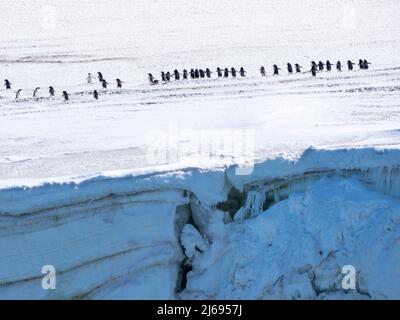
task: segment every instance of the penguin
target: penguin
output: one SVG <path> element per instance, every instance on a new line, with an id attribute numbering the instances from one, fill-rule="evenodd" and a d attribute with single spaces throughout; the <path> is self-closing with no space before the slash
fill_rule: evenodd
<path id="1" fill-rule="evenodd" d="M 336 65 L 336 67 L 337 71 L 341 72 L 342 70 L 342 65 L 340 61 L 338 61 Z"/>
<path id="2" fill-rule="evenodd" d="M 154 84 L 154 78 L 152 74 L 150 73 L 149 72 L 148 77 L 149 81 L 151 85 Z"/>
<path id="3" fill-rule="evenodd" d="M 293 73 L 293 69 L 291 64 L 289 63 L 287 63 L 287 69 L 289 74 L 292 74 Z"/>
<path id="4" fill-rule="evenodd" d="M 362 59 L 359 59 L 359 63 L 358 63 L 360 70 L 364 69 L 364 63 Z"/>
<path id="5" fill-rule="evenodd" d="M 93 96 L 97 101 L 99 97 L 99 96 L 98 92 L 96 91 L 98 90 L 94 90 L 93 92 Z"/>
<path id="6" fill-rule="evenodd" d="M 9 80 L 7 79 L 5 79 L 4 82 L 5 82 L 4 85 L 6 87 L 6 91 L 7 90 L 11 89 L 11 84 Z"/>
<path id="7" fill-rule="evenodd" d="M 350 60 L 347 61 L 348 69 L 350 71 L 354 70 L 353 69 L 353 65 L 356 63 L 354 63 Z"/>
<path id="8" fill-rule="evenodd" d="M 118 79 L 116 79 L 117 84 L 117 88 L 122 88 L 122 83 L 124 83 L 122 80 Z"/>
<path id="9" fill-rule="evenodd" d="M 274 65 L 273 68 L 273 74 L 275 75 L 279 75 L 279 70 L 282 70 L 276 65 Z"/>
<path id="10" fill-rule="evenodd" d="M 109 84 L 104 78 L 102 81 L 102 85 L 103 89 L 107 89 L 107 85 Z"/>
<path id="11" fill-rule="evenodd" d="M 15 99 L 18 99 L 20 95 L 20 94 L 22 91 L 22 89 L 20 89 L 16 92 L 16 96 Z"/>
<path id="12" fill-rule="evenodd" d="M 104 80 L 103 76 L 101 72 L 96 73 L 98 74 L 98 78 L 99 82 L 102 82 Z"/>
<path id="13" fill-rule="evenodd" d="M 303 67 L 296 63 L 295 65 L 296 73 L 301 73 L 301 70 Z"/>
<path id="14" fill-rule="evenodd" d="M 206 68 L 206 71 L 205 71 L 207 78 L 211 78 L 211 75 L 212 73 L 209 68 Z"/>
<path id="15" fill-rule="evenodd" d="M 184 69 L 183 72 L 182 76 L 184 80 L 187 80 L 188 78 L 188 73 L 186 69 Z"/>
<path id="16" fill-rule="evenodd" d="M 33 97 L 36 97 L 37 92 L 40 90 L 40 87 L 38 87 L 34 90 L 33 95 Z"/>
<path id="17" fill-rule="evenodd" d="M 154 79 L 153 84 L 155 85 L 159 84 L 159 81 L 156 79 Z"/>
<path id="18" fill-rule="evenodd" d="M 315 65 L 314 67 L 314 64 L 311 68 L 311 73 L 313 77 L 315 77 L 317 72 L 317 66 Z"/>
<path id="19" fill-rule="evenodd" d="M 318 66 L 319 71 L 323 71 L 324 69 L 324 63 L 321 61 L 319 61 Z"/>
<path id="20" fill-rule="evenodd" d="M 55 91 L 53 87 L 51 85 L 49 88 L 49 94 L 50 96 L 54 96 L 55 95 Z"/>
<path id="21" fill-rule="evenodd" d="M 237 72 L 235 68 L 233 66 L 231 69 L 231 73 L 232 77 L 234 77 L 235 78 L 237 74 Z"/>
<path id="22" fill-rule="evenodd" d="M 313 68 L 313 66 L 316 67 L 317 67 L 317 65 L 315 61 L 312 61 L 311 63 Z"/>
<path id="23" fill-rule="evenodd" d="M 194 74 L 195 79 L 199 79 L 200 75 L 199 74 L 199 70 L 197 69 L 195 69 Z"/>
<path id="24" fill-rule="evenodd" d="M 195 73 L 194 69 L 191 69 L 190 71 L 190 75 L 191 79 L 195 79 Z"/>
<path id="25" fill-rule="evenodd" d="M 205 78 L 205 74 L 204 70 L 200 69 L 199 72 L 200 78 Z"/>
<path id="26" fill-rule="evenodd" d="M 173 73 L 174 73 L 174 76 L 175 80 L 180 80 L 180 74 L 178 70 L 176 68 Z"/>
<path id="27" fill-rule="evenodd" d="M 242 66 L 239 71 L 239 72 L 241 76 L 241 77 L 245 77 L 246 72 L 247 73 Z"/>
<path id="28" fill-rule="evenodd" d="M 219 67 L 217 67 L 217 74 L 219 78 L 223 76 L 223 73 L 221 68 Z"/>
<path id="29" fill-rule="evenodd" d="M 372 64 L 366 60 L 364 60 L 363 63 L 363 68 L 365 69 L 369 69 L 369 64 Z"/>
<path id="30" fill-rule="evenodd" d="M 167 81 L 169 82 L 171 80 L 172 76 L 170 72 L 168 71 L 165 76 Z"/>
<path id="31" fill-rule="evenodd" d="M 261 65 L 260 72 L 262 76 L 266 76 L 266 73 L 265 68 L 266 67 L 262 66 Z"/>
<path id="32" fill-rule="evenodd" d="M 65 101 L 69 101 L 69 95 L 65 90 L 64 92 L 63 90 L 62 95 Z"/>
<path id="33" fill-rule="evenodd" d="M 326 64 L 327 71 L 331 71 L 332 69 L 332 63 L 328 60 L 327 59 Z"/>
<path id="34" fill-rule="evenodd" d="M 92 84 L 93 80 L 94 79 L 95 79 L 97 78 L 90 73 L 88 73 L 87 79 L 87 83 L 90 84 Z"/>
<path id="35" fill-rule="evenodd" d="M 224 71 L 224 78 L 228 78 L 229 76 L 229 72 L 228 68 L 225 68 Z"/>

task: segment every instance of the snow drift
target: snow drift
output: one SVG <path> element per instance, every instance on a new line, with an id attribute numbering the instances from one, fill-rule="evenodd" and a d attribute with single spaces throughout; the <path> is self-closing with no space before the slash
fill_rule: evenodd
<path id="1" fill-rule="evenodd" d="M 18 186 L 3 186 L 0 190 L 0 298 L 56 299 L 61 298 L 98 299 L 112 298 L 133 299 L 205 299 L 313 299 L 348 298 L 371 299 L 400 298 L 400 205 L 400 150 L 357 149 L 332 151 L 308 149 L 296 162 L 279 158 L 258 163 L 250 176 L 235 176 L 235 167 L 212 169 L 189 168 L 182 170 L 149 173 L 111 174 L 67 182 L 35 183 Z M 357 269 L 357 287 L 353 290 L 343 290 L 341 268 L 352 264 Z M 56 290 L 44 290 L 41 285 L 43 275 L 40 271 L 45 264 L 56 267 Z"/>

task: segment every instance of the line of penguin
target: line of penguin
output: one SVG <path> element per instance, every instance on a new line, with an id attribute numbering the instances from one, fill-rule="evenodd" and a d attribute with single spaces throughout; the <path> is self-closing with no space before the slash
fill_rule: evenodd
<path id="1" fill-rule="evenodd" d="M 161 72 L 161 78 L 164 83 L 171 81 L 173 77 L 176 80 L 185 79 L 183 80 L 189 79 L 211 78 L 212 71 L 208 68 L 204 69 L 191 69 L 189 73 L 185 68 L 181 74 L 176 68 L 173 73 L 167 72 Z M 331 71 L 334 65 L 327 59 L 326 63 L 312 61 L 310 71 L 302 72 L 303 67 L 296 63 L 293 68 L 292 63 L 287 63 L 287 70 L 288 74 L 299 73 L 310 73 L 315 77 L 317 73 L 325 70 Z M 247 73 L 243 67 L 238 70 L 232 67 L 231 69 L 218 67 L 216 71 L 218 78 L 228 78 L 230 74 L 235 79 L 239 73 L 240 77 L 245 77 Z M 91 85 L 96 78 L 101 84 L 103 89 L 107 89 L 109 84 L 103 76 L 102 72 L 98 72 L 97 77 L 88 72 L 87 83 Z M 359 59 L 358 65 L 360 70 L 364 70 L 369 69 L 370 62 L 365 59 Z M 148 76 L 150 84 L 153 85 L 159 84 L 159 82 L 150 72 Z M 347 68 L 349 71 L 353 71 L 356 64 L 349 59 L 347 62 Z M 4 79 L 4 85 L 7 90 L 11 90 L 12 84 L 8 79 Z M 281 70 L 277 65 L 273 65 L 273 75 L 278 75 Z M 62 97 L 68 102 L 70 94 L 66 91 L 62 91 Z M 55 90 L 53 86 L 48 87 L 50 97 L 55 96 Z M 122 88 L 123 81 L 120 78 L 116 79 L 117 88 Z M 340 60 L 336 64 L 337 71 L 342 72 L 342 64 Z M 264 66 L 261 66 L 260 70 L 261 76 L 267 76 L 266 71 Z M 93 96 L 97 101 L 99 98 L 99 92 L 95 89 L 93 92 Z M 36 97 L 40 87 L 36 87 L 33 92 L 33 97 Z M 19 98 L 22 91 L 20 88 L 16 93 L 15 99 Z"/>
<path id="2" fill-rule="evenodd" d="M 87 80 L 87 84 L 92 84 L 95 79 L 98 79 L 103 89 L 107 89 L 109 84 L 104 78 L 101 72 L 97 72 L 97 78 L 93 75 L 90 73 L 88 73 Z M 12 83 L 7 79 L 4 80 L 4 85 L 7 91 L 12 89 Z M 54 98 L 55 94 L 55 90 L 53 86 L 49 86 L 48 88 L 49 96 Z M 66 91 L 62 91 L 62 96 L 65 101 L 69 101 L 70 94 Z M 117 87 L 118 88 L 122 88 L 122 84 L 125 82 L 120 79 L 116 79 Z M 36 98 L 38 93 L 41 88 L 40 87 L 36 87 L 33 92 L 33 98 Z M 23 90 L 22 89 L 18 89 L 16 93 L 15 99 L 18 100 Z M 99 97 L 99 93 L 96 89 L 93 92 L 93 97 L 97 100 Z"/>
<path id="3" fill-rule="evenodd" d="M 182 79 L 185 80 L 189 79 L 211 78 L 212 73 L 209 68 L 205 69 L 191 69 L 189 73 L 185 68 L 181 74 L 176 68 L 172 73 L 161 71 L 161 81 L 165 84 L 173 79 L 178 80 Z M 293 66 L 291 63 L 287 63 L 287 68 L 288 74 L 299 73 L 311 73 L 311 75 L 315 77 L 317 73 L 325 70 L 330 71 L 333 69 L 334 65 L 328 59 L 324 64 L 321 60 L 317 63 L 314 61 L 311 62 L 311 69 L 308 71 L 302 72 L 303 67 L 297 63 Z M 219 66 L 216 70 L 218 78 L 228 78 L 230 74 L 235 79 L 239 73 L 240 77 L 245 77 L 247 72 L 242 66 L 238 71 L 234 67 L 221 69 Z M 360 70 L 369 69 L 370 62 L 365 59 L 359 59 L 358 63 Z M 151 85 L 155 85 L 161 83 L 149 72 L 148 78 Z M 356 64 L 349 59 L 347 62 L 347 67 L 349 71 L 353 71 Z M 281 70 L 277 65 L 273 65 L 273 75 L 278 75 Z M 260 72 L 262 76 L 267 76 L 266 70 L 264 66 L 261 65 Z M 340 60 L 336 64 L 337 71 L 342 72 L 342 64 Z"/>

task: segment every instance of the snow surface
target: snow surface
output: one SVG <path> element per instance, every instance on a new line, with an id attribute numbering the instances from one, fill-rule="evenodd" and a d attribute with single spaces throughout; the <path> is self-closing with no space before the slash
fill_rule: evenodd
<path id="1" fill-rule="evenodd" d="M 399 136 L 400 60 L 399 5 L 397 0 L 271 1 L 245 1 L 71 0 L 67 2 L 44 0 L 3 0 L 0 13 L 0 75 L 13 83 L 13 90 L 0 89 L 0 298 L 163 299 L 275 299 L 400 299 L 400 217 L 400 141 Z M 311 60 L 354 61 L 364 57 L 372 62 L 370 70 L 320 73 L 314 79 L 308 74 L 260 77 L 258 69 L 263 64 L 270 75 L 273 63 L 284 69 L 287 61 L 308 67 Z M 182 81 L 149 87 L 146 74 L 194 67 L 214 69 L 218 67 L 246 67 L 247 78 Z M 100 90 L 100 99 L 95 102 L 90 93 L 100 85 L 86 83 L 86 74 L 101 71 L 112 86 L 106 91 Z M 41 288 L 41 267 L 50 264 L 57 268 L 57 290 L 46 291 Z M 357 269 L 357 290 L 343 290 L 341 267 L 351 264 Z M 256 162 L 250 175 L 237 175 L 237 163 Z M 62 89 L 71 93 L 71 100 L 65 103 L 60 97 Z M 55 86 L 57 97 L 48 98 L 47 86 Z M 116 77 L 125 80 L 123 89 L 115 89 Z M 32 98 L 33 89 L 41 86 L 38 97 Z M 15 100 L 15 92 L 22 87 L 21 99 Z"/>

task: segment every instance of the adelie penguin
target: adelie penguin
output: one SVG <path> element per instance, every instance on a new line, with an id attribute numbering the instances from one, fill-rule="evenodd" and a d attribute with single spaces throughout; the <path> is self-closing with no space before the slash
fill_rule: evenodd
<path id="1" fill-rule="evenodd" d="M 266 73 L 265 68 L 266 67 L 262 66 L 261 65 L 260 72 L 262 76 L 266 76 Z"/>
<path id="2" fill-rule="evenodd" d="M 224 78 L 228 78 L 229 76 L 229 72 L 228 68 L 225 68 L 224 71 Z"/>
<path id="3" fill-rule="evenodd" d="M 98 92 L 96 91 L 98 90 L 94 90 L 93 93 L 93 95 L 94 99 L 98 100 L 99 96 Z"/>
<path id="4" fill-rule="evenodd" d="M 176 68 L 174 71 L 174 76 L 175 80 L 180 80 L 180 74 L 178 70 Z"/>
<path id="5" fill-rule="evenodd" d="M 372 64 L 366 60 L 364 60 L 363 63 L 363 68 L 367 70 L 368 68 L 369 70 L 369 64 Z"/>
<path id="6" fill-rule="evenodd" d="M 353 69 L 353 67 L 355 63 L 354 63 L 350 60 L 347 61 L 348 69 L 350 71 L 354 70 Z"/>
<path id="7" fill-rule="evenodd" d="M 291 64 L 289 63 L 287 63 L 287 69 L 289 74 L 292 74 L 293 73 L 293 69 Z"/>
<path id="8" fill-rule="evenodd" d="M 275 75 L 279 75 L 279 70 L 282 70 L 276 65 L 274 65 L 273 68 L 273 74 Z"/>
<path id="9" fill-rule="evenodd" d="M 102 81 L 102 87 L 103 89 L 107 89 L 107 87 L 109 83 L 104 79 Z"/>
<path id="10" fill-rule="evenodd" d="M 216 69 L 217 73 L 217 75 L 219 78 L 223 76 L 223 73 L 221 68 L 219 67 L 217 67 L 217 71 Z"/>
<path id="11" fill-rule="evenodd" d="M 295 65 L 296 73 L 301 73 L 301 70 L 303 67 L 296 63 Z"/>
<path id="12" fill-rule="evenodd" d="M 232 67 L 231 69 L 231 73 L 232 77 L 234 77 L 235 78 L 237 74 L 237 73 L 236 69 Z"/>
<path id="13" fill-rule="evenodd" d="M 92 84 L 94 79 L 95 79 L 97 78 L 90 73 L 88 73 L 87 79 L 87 83 L 90 84 Z"/>
<path id="14" fill-rule="evenodd" d="M 163 82 L 164 82 L 168 81 L 166 80 L 166 76 L 165 72 L 161 72 L 161 78 Z"/>
<path id="15" fill-rule="evenodd" d="M 207 78 L 211 78 L 211 75 L 212 73 L 209 68 L 206 68 L 206 71 L 205 71 Z"/>
<path id="16" fill-rule="evenodd" d="M 65 90 L 64 92 L 63 90 L 62 95 L 65 101 L 69 101 L 69 95 Z"/>
<path id="17" fill-rule="evenodd" d="M 321 61 L 319 61 L 318 66 L 319 71 L 323 71 L 324 69 L 324 63 Z"/>
<path id="18" fill-rule="evenodd" d="M 358 66 L 359 64 L 359 69 L 362 70 L 364 69 L 364 63 L 362 59 L 359 59 Z"/>
<path id="19" fill-rule="evenodd" d="M 188 79 L 188 71 L 185 69 L 184 68 L 182 75 L 183 79 L 186 80 Z"/>
<path id="20" fill-rule="evenodd" d="M 7 79 L 4 80 L 4 85 L 6 89 L 7 90 L 11 89 L 11 84 L 9 80 Z"/>
<path id="21" fill-rule="evenodd" d="M 36 97 L 37 92 L 40 90 L 40 87 L 39 87 L 35 88 L 35 89 L 33 93 L 33 97 Z"/>
<path id="22" fill-rule="evenodd" d="M 342 70 L 342 65 L 340 61 L 338 61 L 336 65 L 336 67 L 337 71 L 341 72 Z"/>
<path id="23" fill-rule="evenodd" d="M 172 76 L 170 72 L 167 72 L 165 76 L 166 80 L 169 82 L 171 80 Z"/>
<path id="24" fill-rule="evenodd" d="M 328 59 L 326 62 L 326 67 L 327 71 L 331 71 L 332 69 L 332 64 Z"/>
<path id="25" fill-rule="evenodd" d="M 195 73 L 194 69 L 191 69 L 190 71 L 190 75 L 191 79 L 195 79 Z"/>
<path id="26" fill-rule="evenodd" d="M 20 95 L 20 94 L 22 91 L 22 89 L 20 89 L 16 92 L 16 96 L 15 99 L 18 99 Z"/>
<path id="27" fill-rule="evenodd" d="M 311 68 L 311 73 L 313 77 L 315 77 L 317 72 L 317 65 L 313 65 Z"/>
<path id="28" fill-rule="evenodd" d="M 54 96 L 55 94 L 55 90 L 51 85 L 49 88 L 49 94 L 50 96 Z"/>
<path id="29" fill-rule="evenodd" d="M 194 77 L 195 79 L 199 79 L 200 77 L 199 70 L 197 69 L 195 69 L 194 73 Z"/>
<path id="30" fill-rule="evenodd" d="M 239 72 L 241 76 L 241 77 L 245 77 L 246 72 L 247 73 L 242 66 L 239 71 Z"/>
<path id="31" fill-rule="evenodd" d="M 116 79 L 117 84 L 117 88 L 122 88 L 122 83 L 124 83 L 122 80 L 118 79 Z"/>
<path id="32" fill-rule="evenodd" d="M 96 73 L 98 74 L 98 78 L 99 82 L 102 82 L 104 80 L 103 76 L 101 72 Z"/>
<path id="33" fill-rule="evenodd" d="M 200 78 L 205 78 L 205 74 L 204 70 L 200 69 L 199 72 Z"/>

